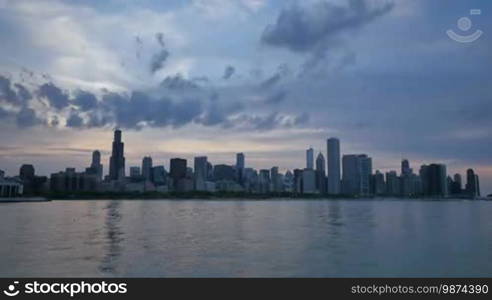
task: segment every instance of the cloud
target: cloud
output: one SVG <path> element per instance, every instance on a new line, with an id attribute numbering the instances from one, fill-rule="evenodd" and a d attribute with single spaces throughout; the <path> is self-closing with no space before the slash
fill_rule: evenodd
<path id="1" fill-rule="evenodd" d="M 14 105 L 21 106 L 25 105 L 28 101 L 32 99 L 32 95 L 22 84 L 16 83 L 13 86 L 9 78 L 0 75 L 0 100 L 7 102 Z"/>
<path id="2" fill-rule="evenodd" d="M 278 104 L 284 101 L 288 95 L 288 94 L 285 90 L 281 90 L 271 95 L 266 98 L 265 103 L 270 104 Z"/>
<path id="3" fill-rule="evenodd" d="M 77 106 L 83 111 L 87 111 L 95 109 L 97 107 L 98 103 L 97 99 L 95 95 L 89 92 L 78 90 L 73 101 L 73 104 Z"/>
<path id="4" fill-rule="evenodd" d="M 241 114 L 234 117 L 229 120 L 231 127 L 237 127 L 243 129 L 251 129 L 260 131 L 264 131 L 271 130 L 277 128 L 289 128 L 306 124 L 309 120 L 309 115 L 305 113 L 299 115 L 295 115 L 281 114 L 277 112 L 275 112 L 265 115 L 261 115 Z"/>
<path id="5" fill-rule="evenodd" d="M 393 7 L 392 3 L 386 2 L 382 5 L 374 6 L 369 5 L 367 0 L 350 0 L 347 6 L 341 6 L 330 3 L 326 1 L 319 1 L 303 6 L 295 4 L 281 11 L 277 19 L 275 24 L 268 25 L 265 29 L 261 37 L 261 43 L 275 47 L 286 48 L 295 52 L 308 52 L 320 47 L 326 49 L 330 47 L 330 43 L 334 42 L 333 38 L 347 31 L 360 28 L 390 11 Z"/>
<path id="6" fill-rule="evenodd" d="M 198 85 L 192 81 L 185 79 L 181 74 L 177 74 L 173 76 L 167 76 L 161 83 L 161 87 L 174 91 L 178 91 L 181 92 L 199 89 L 199 85 Z"/>
<path id="7" fill-rule="evenodd" d="M 16 121 L 17 125 L 21 128 L 32 127 L 43 123 L 36 115 L 35 111 L 34 110 L 30 108 L 25 107 L 20 110 L 16 116 Z"/>
<path id="8" fill-rule="evenodd" d="M 50 106 L 56 108 L 57 110 L 61 110 L 69 105 L 69 96 L 63 91 L 52 83 L 45 83 L 39 87 L 37 93 L 38 97 L 44 98 L 48 100 Z"/>
<path id="9" fill-rule="evenodd" d="M 156 39 L 159 44 L 162 48 L 165 48 L 164 35 L 163 33 L 159 32 L 160 33 L 156 33 Z"/>
<path id="10" fill-rule="evenodd" d="M 163 49 L 158 52 L 159 53 L 154 54 L 151 60 L 151 62 L 150 69 L 152 74 L 153 74 L 162 69 L 163 68 L 164 68 L 165 63 L 168 58 L 170 54 L 168 50 L 164 49 Z"/>
<path id="11" fill-rule="evenodd" d="M 276 85 L 284 78 L 289 75 L 290 71 L 288 65 L 286 64 L 281 64 L 277 69 L 277 71 L 271 76 L 260 83 L 260 88 L 263 89 L 269 89 Z"/>
<path id="12" fill-rule="evenodd" d="M 158 43 L 161 48 L 158 53 L 157 53 L 152 56 L 151 63 L 151 73 L 153 74 L 162 69 L 163 69 L 165 64 L 167 60 L 170 55 L 170 53 L 166 48 L 166 46 L 164 40 L 164 34 L 159 32 L 160 33 L 156 33 L 155 37 Z"/>
<path id="13" fill-rule="evenodd" d="M 78 128 L 83 127 L 84 123 L 83 119 L 75 112 L 72 112 L 67 120 L 67 124 L 66 122 L 67 127 L 76 128 Z"/>
<path id="14" fill-rule="evenodd" d="M 230 79 L 235 72 L 235 68 L 233 66 L 229 65 L 225 68 L 224 73 L 222 78 L 226 80 Z"/>

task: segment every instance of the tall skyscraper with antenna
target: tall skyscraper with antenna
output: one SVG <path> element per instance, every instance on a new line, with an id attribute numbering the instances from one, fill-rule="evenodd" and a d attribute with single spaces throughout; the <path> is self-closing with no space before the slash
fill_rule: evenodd
<path id="1" fill-rule="evenodd" d="M 124 179 L 125 175 L 125 165 L 124 148 L 124 144 L 122 141 L 122 134 L 121 130 L 117 129 L 114 132 L 114 140 L 112 144 L 112 154 L 110 158 L 110 162 L 109 179 L 112 180 L 120 180 Z"/>

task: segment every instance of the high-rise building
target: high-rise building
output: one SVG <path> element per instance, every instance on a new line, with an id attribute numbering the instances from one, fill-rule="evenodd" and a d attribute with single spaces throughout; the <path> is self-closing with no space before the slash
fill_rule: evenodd
<path id="1" fill-rule="evenodd" d="M 156 167 L 152 167 L 152 182 L 157 186 L 162 186 L 167 184 L 167 179 L 166 181 L 167 175 L 167 173 L 164 167 L 165 166 L 154 166 Z"/>
<path id="2" fill-rule="evenodd" d="M 473 169 L 468 169 L 467 172 L 467 181 L 465 190 L 467 195 L 471 197 L 476 197 L 480 196 L 479 180 Z"/>
<path id="3" fill-rule="evenodd" d="M 153 165 L 152 158 L 149 156 L 147 156 L 143 158 L 142 163 L 142 174 L 143 178 L 147 181 L 152 181 L 152 169 Z"/>
<path id="4" fill-rule="evenodd" d="M 340 194 L 341 189 L 340 188 L 341 183 L 340 176 L 340 144 L 339 139 L 335 138 L 331 138 L 327 140 L 327 149 L 328 171 L 328 193 L 333 195 Z"/>
<path id="5" fill-rule="evenodd" d="M 306 150 L 306 168 L 309 169 L 314 170 L 314 150 L 311 148 L 310 148 Z"/>
<path id="6" fill-rule="evenodd" d="M 136 166 L 131 166 L 129 170 L 130 170 L 130 178 L 133 180 L 140 180 L 141 178 L 141 171 L 140 167 Z"/>
<path id="7" fill-rule="evenodd" d="M 234 181 L 235 177 L 235 173 L 234 168 L 233 166 L 223 164 L 219 164 L 214 166 L 214 170 L 213 174 L 215 181 Z"/>
<path id="8" fill-rule="evenodd" d="M 235 167 L 236 169 L 236 173 L 237 181 L 241 184 L 243 185 L 244 183 L 244 175 L 245 161 L 245 157 L 244 153 L 237 153 L 236 156 L 236 163 Z"/>
<path id="9" fill-rule="evenodd" d="M 181 191 L 179 187 L 181 187 L 182 183 L 181 181 L 182 181 L 186 178 L 187 170 L 187 163 L 186 159 L 176 158 L 174 158 L 170 160 L 170 176 L 173 182 L 173 187 L 175 191 Z"/>
<path id="10" fill-rule="evenodd" d="M 237 153 L 236 156 L 236 169 L 244 169 L 245 167 L 245 157 L 244 153 Z"/>
<path id="11" fill-rule="evenodd" d="M 370 181 L 372 173 L 372 158 L 371 158 L 364 154 L 360 154 L 359 157 L 361 165 L 361 194 L 359 195 L 370 195 L 371 193 L 370 185 Z"/>
<path id="12" fill-rule="evenodd" d="M 92 161 L 89 170 L 86 170 L 86 172 L 89 171 L 89 173 L 95 174 L 98 180 L 100 181 L 102 180 L 103 172 L 103 166 L 101 162 L 101 155 L 100 151 L 96 150 L 92 152 Z"/>
<path id="13" fill-rule="evenodd" d="M 453 179 L 451 185 L 450 194 L 455 195 L 460 195 L 462 192 L 462 178 L 460 174 L 456 173 L 453 177 Z"/>
<path id="14" fill-rule="evenodd" d="M 386 193 L 386 186 L 383 173 L 382 173 L 378 170 L 376 170 L 375 174 L 371 176 L 372 180 L 371 185 L 371 194 L 378 195 L 385 195 Z"/>
<path id="15" fill-rule="evenodd" d="M 208 173 L 208 163 L 207 158 L 206 156 L 202 156 L 200 157 L 195 157 L 194 160 L 194 189 L 198 191 L 205 191 L 207 190 L 206 181 L 207 183 Z"/>
<path id="16" fill-rule="evenodd" d="M 396 171 L 391 171 L 386 173 L 386 194 L 392 196 L 396 196 L 400 194 L 400 182 Z"/>
<path id="17" fill-rule="evenodd" d="M 29 164 L 24 164 L 20 167 L 19 176 L 21 180 L 32 180 L 35 176 L 35 170 L 33 165 Z"/>
<path id="18" fill-rule="evenodd" d="M 303 182 L 303 170 L 299 169 L 294 169 L 294 176 L 293 185 L 293 189 L 295 193 L 302 193 Z"/>
<path id="19" fill-rule="evenodd" d="M 274 192 L 281 192 L 283 184 L 282 183 L 282 178 L 279 173 L 278 167 L 272 167 L 270 171 L 271 181 L 271 191 Z"/>
<path id="20" fill-rule="evenodd" d="M 266 193 L 270 192 L 270 185 L 271 181 L 270 176 L 270 170 L 266 169 L 261 169 L 259 173 L 258 180 L 258 191 L 261 193 Z"/>
<path id="21" fill-rule="evenodd" d="M 317 157 L 316 160 L 316 188 L 319 193 L 324 194 L 327 192 L 327 185 L 325 168 L 326 164 L 325 159 L 322 153 L 320 152 Z"/>
<path id="22" fill-rule="evenodd" d="M 407 159 L 403 159 L 401 163 L 401 174 L 402 176 L 406 175 L 410 175 L 412 173 L 412 169 L 410 167 L 409 161 Z"/>
<path id="23" fill-rule="evenodd" d="M 122 141 L 122 134 L 121 130 L 117 129 L 114 132 L 114 140 L 112 144 L 112 154 L 110 158 L 110 162 L 109 179 L 112 180 L 120 180 L 124 179 L 125 175 L 125 165 L 124 148 L 124 144 Z"/>
<path id="24" fill-rule="evenodd" d="M 447 195 L 447 183 L 446 166 L 442 164 L 429 164 L 427 171 L 427 176 L 428 196 L 434 196 L 443 197 Z"/>
<path id="25" fill-rule="evenodd" d="M 311 194 L 316 193 L 316 175 L 314 170 L 312 169 L 307 168 L 302 171 L 302 193 L 305 194 Z"/>
<path id="26" fill-rule="evenodd" d="M 372 172 L 372 159 L 363 153 L 359 155 L 344 155 L 342 161 L 343 172 L 342 185 L 342 189 L 344 194 L 350 195 L 354 195 L 365 196 L 370 194 L 370 179 Z"/>
<path id="27" fill-rule="evenodd" d="M 47 186 L 48 178 L 45 176 L 35 176 L 35 169 L 33 165 L 29 164 L 23 164 L 20 169 L 19 174 L 19 178 L 22 182 L 23 186 L 22 193 L 26 195 L 36 195 L 42 193 L 45 189 L 46 184 Z"/>

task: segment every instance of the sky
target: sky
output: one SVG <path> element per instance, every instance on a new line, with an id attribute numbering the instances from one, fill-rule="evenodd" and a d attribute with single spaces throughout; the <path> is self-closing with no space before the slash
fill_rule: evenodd
<path id="1" fill-rule="evenodd" d="M 234 163 L 236 152 L 245 152 L 247 166 L 258 168 L 277 166 L 283 170 L 305 167 L 305 150 L 310 147 L 326 155 L 326 139 L 333 136 L 340 138 L 342 154 L 365 153 L 373 157 L 373 168 L 383 171 L 399 170 L 401 159 L 407 158 L 416 172 L 423 163 L 446 163 L 449 175 L 472 168 L 479 174 L 483 194 L 492 193 L 492 73 L 492 17 L 492 2 L 483 0 L 462 1 L 344 0 L 165 0 L 110 0 L 106 1 L 84 0 L 0 0 L 0 168 L 10 175 L 16 175 L 21 164 L 33 163 L 37 173 L 46 175 L 70 167 L 83 168 L 89 165 L 92 150 L 100 149 L 107 173 L 113 128 L 122 128 L 127 166 L 140 165 L 143 156 L 152 155 L 155 165 L 168 166 L 171 157 L 191 158 L 206 154 L 212 163 Z M 449 29 L 466 37 L 481 29 L 482 35 L 471 43 L 456 42 L 446 34 Z M 471 21 L 469 29 L 459 25 L 466 24 L 465 16 Z M 481 14 L 471 14 L 470 9 L 480 9 Z"/>

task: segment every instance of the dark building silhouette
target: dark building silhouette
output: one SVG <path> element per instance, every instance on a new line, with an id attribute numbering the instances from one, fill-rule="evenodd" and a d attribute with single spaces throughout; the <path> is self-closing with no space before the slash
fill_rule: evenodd
<path id="1" fill-rule="evenodd" d="M 467 181 L 465 190 L 467 195 L 471 197 L 479 197 L 480 195 L 479 180 L 478 175 L 475 174 L 473 169 L 468 169 L 467 172 Z"/>
<path id="2" fill-rule="evenodd" d="M 371 176 L 371 194 L 376 195 L 384 195 L 386 192 L 386 185 L 384 177 L 384 174 L 377 170 L 374 175 Z"/>
<path id="3" fill-rule="evenodd" d="M 234 181 L 235 177 L 235 171 L 233 167 L 228 165 L 223 164 L 219 164 L 214 166 L 213 176 L 216 181 L 226 180 L 233 181 Z"/>
<path id="4" fill-rule="evenodd" d="M 120 180 L 124 179 L 125 175 L 125 165 L 124 148 L 124 144 L 122 141 L 122 134 L 121 130 L 117 129 L 114 133 L 114 140 L 112 144 L 112 154 L 110 158 L 110 162 L 109 179 L 112 180 Z"/>
<path id="5" fill-rule="evenodd" d="M 325 168 L 325 159 L 322 153 L 319 153 L 316 159 L 316 169 L 315 173 L 316 185 L 316 189 L 319 193 L 323 194 L 327 193 L 327 182 Z"/>
<path id="6" fill-rule="evenodd" d="M 83 172 L 81 173 L 76 172 L 75 168 L 67 168 L 63 173 L 63 171 L 56 173 L 51 174 L 50 179 L 50 189 L 52 192 L 59 193 L 82 192 L 96 191 L 98 187 L 98 179 L 96 174 L 91 174 Z"/>
<path id="7" fill-rule="evenodd" d="M 447 195 L 447 183 L 446 166 L 442 164 L 429 164 L 427 172 L 428 172 L 427 176 L 428 194 L 430 196 L 436 196 L 443 197 Z"/>
<path id="8" fill-rule="evenodd" d="M 370 194 L 370 180 L 372 173 L 372 159 L 364 154 L 355 154 L 351 155 L 344 155 L 342 159 L 342 167 L 343 171 L 342 182 L 342 190 L 344 194 L 349 195 L 354 195 L 365 196 Z"/>
<path id="9" fill-rule="evenodd" d="M 303 193 L 303 170 L 299 169 L 294 169 L 294 186 L 293 191 L 296 193 Z"/>
<path id="10" fill-rule="evenodd" d="M 92 154 L 92 160 L 91 164 L 89 168 L 86 168 L 86 173 L 89 174 L 96 175 L 96 178 L 100 181 L 102 180 L 103 170 L 103 166 L 101 163 L 101 155 L 99 151 L 95 150 Z"/>
<path id="11" fill-rule="evenodd" d="M 20 169 L 19 174 L 20 179 L 23 180 L 29 180 L 34 178 L 35 174 L 35 170 L 33 165 L 29 164 L 23 164 Z"/>
<path id="12" fill-rule="evenodd" d="M 455 174 L 453 177 L 453 181 L 452 179 L 450 189 L 449 193 L 452 195 L 458 195 L 462 194 L 462 179 L 460 174 Z"/>
<path id="13" fill-rule="evenodd" d="M 245 161 L 245 157 L 244 153 L 237 153 L 236 156 L 236 177 L 237 181 L 241 184 L 244 184 L 244 175 Z"/>
<path id="14" fill-rule="evenodd" d="M 164 167 L 165 166 L 157 166 L 152 168 L 152 179 L 153 183 L 157 186 L 165 185 L 167 183 L 166 176 L 167 178 L 167 173 Z"/>
<path id="15" fill-rule="evenodd" d="M 45 185 L 47 185 L 47 176 L 35 176 L 35 169 L 33 165 L 29 164 L 24 164 L 20 167 L 19 174 L 19 178 L 23 184 L 23 194 L 28 195 L 37 195 L 43 193 Z"/>
<path id="16" fill-rule="evenodd" d="M 152 171 L 153 165 L 152 158 L 149 156 L 145 156 L 142 161 L 142 165 L 141 170 L 143 178 L 148 181 L 152 181 Z"/>
<path id="17" fill-rule="evenodd" d="M 401 174 L 402 176 L 406 175 L 410 175 L 412 173 L 412 169 L 410 168 L 410 164 L 408 160 L 407 159 L 403 159 L 401 163 Z"/>
<path id="18" fill-rule="evenodd" d="M 187 163 L 186 159 L 176 158 L 174 158 L 170 160 L 170 176 L 173 181 L 173 187 L 175 191 L 180 191 L 179 187 L 183 185 L 183 181 L 186 179 L 187 171 Z"/>

